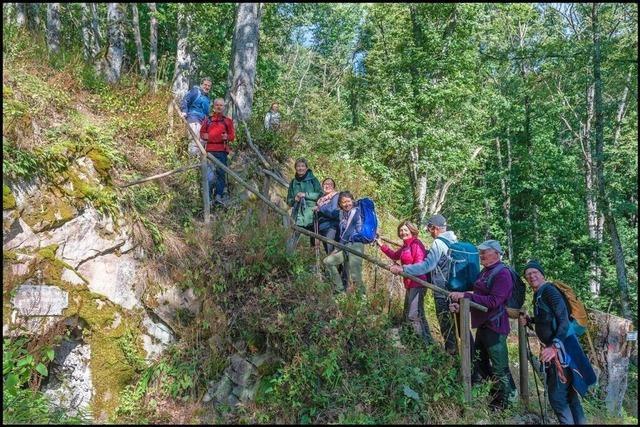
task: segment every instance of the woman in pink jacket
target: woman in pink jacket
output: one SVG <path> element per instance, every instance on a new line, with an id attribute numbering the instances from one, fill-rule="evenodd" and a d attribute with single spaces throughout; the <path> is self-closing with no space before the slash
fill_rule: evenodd
<path id="1" fill-rule="evenodd" d="M 415 225 L 408 221 L 402 221 L 398 227 L 398 236 L 402 239 L 404 243 L 402 247 L 395 251 L 382 243 L 380 237 L 377 238 L 376 243 L 385 254 L 394 261 L 400 261 L 402 265 L 419 263 L 425 259 L 427 255 L 427 251 L 422 243 L 418 238 L 419 230 Z M 404 286 L 406 290 L 404 304 L 404 313 L 405 317 L 412 325 L 417 335 L 422 338 L 427 346 L 433 343 L 428 324 L 425 317 L 424 308 L 424 296 L 425 288 L 416 282 L 404 277 Z M 427 275 L 420 275 L 419 278 L 423 280 L 427 280 Z"/>

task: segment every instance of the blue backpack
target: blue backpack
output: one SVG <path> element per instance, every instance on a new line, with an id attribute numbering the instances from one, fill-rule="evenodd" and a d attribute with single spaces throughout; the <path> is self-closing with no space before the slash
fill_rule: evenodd
<path id="1" fill-rule="evenodd" d="M 446 286 L 449 291 L 455 291 L 460 292 L 471 291 L 480 271 L 479 258 L 479 253 L 475 245 L 468 242 L 461 242 L 451 243 L 446 239 L 442 237 L 437 237 L 448 246 L 447 256 L 449 263 L 449 271 L 446 283 Z"/>
<path id="2" fill-rule="evenodd" d="M 354 242 L 359 242 L 367 244 L 373 243 L 375 240 L 377 232 L 378 221 L 376 216 L 374 202 L 369 198 L 363 198 L 358 201 L 359 210 L 362 221 L 361 229 L 356 231 L 352 236 L 350 240 Z"/>

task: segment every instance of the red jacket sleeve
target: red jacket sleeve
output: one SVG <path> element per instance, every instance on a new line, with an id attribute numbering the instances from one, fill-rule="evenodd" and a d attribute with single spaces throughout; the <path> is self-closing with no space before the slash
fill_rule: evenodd
<path id="1" fill-rule="evenodd" d="M 385 244 L 380 247 L 380 248 L 383 252 L 386 255 L 393 260 L 399 260 L 400 258 L 402 248 L 396 251 L 394 251 L 391 249 Z"/>
<path id="2" fill-rule="evenodd" d="M 233 120 L 229 118 L 225 118 L 226 122 L 227 120 L 228 134 L 228 141 L 234 141 L 235 139 L 235 130 L 233 122 Z"/>

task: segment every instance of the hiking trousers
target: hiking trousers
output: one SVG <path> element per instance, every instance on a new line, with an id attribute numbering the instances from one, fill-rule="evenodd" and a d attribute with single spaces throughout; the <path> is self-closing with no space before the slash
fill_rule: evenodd
<path id="1" fill-rule="evenodd" d="M 581 404 L 579 395 L 572 386 L 573 377 L 573 373 L 571 369 L 563 368 L 564 373 L 567 380 L 565 385 L 558 379 L 556 363 L 550 363 L 546 365 L 546 373 L 549 403 L 561 424 L 586 424 L 586 418 Z"/>
<path id="2" fill-rule="evenodd" d="M 415 332 L 424 342 L 427 346 L 431 345 L 433 341 L 425 315 L 424 310 L 424 298 L 425 288 L 421 287 L 414 288 L 410 288 L 405 290 L 404 310 L 405 318 L 412 326 Z"/>
<path id="3" fill-rule="evenodd" d="M 459 313 L 451 313 L 449 309 L 449 301 L 446 296 L 438 292 L 434 292 L 434 298 L 437 317 L 442 337 L 444 341 L 445 349 L 449 354 L 457 354 L 456 334 L 460 334 L 458 330 L 456 332 L 453 317 L 454 316 L 458 317 L 458 325 L 460 324 Z M 444 286 L 436 285 L 444 289 Z"/>
<path id="4" fill-rule="evenodd" d="M 337 266 L 344 263 L 345 259 L 344 251 L 341 250 L 330 254 L 324 258 L 323 263 L 328 267 L 333 284 L 336 291 L 341 291 L 346 290 L 337 267 Z M 362 278 L 362 258 L 352 254 L 348 254 L 348 266 L 349 278 L 352 279 L 359 294 L 363 295 L 365 292 L 364 284 Z M 357 242 L 350 242 L 345 245 L 364 254 L 364 247 L 363 243 Z"/>
<path id="5" fill-rule="evenodd" d="M 210 193 L 212 194 L 211 200 L 214 200 L 216 196 L 222 197 L 223 195 L 226 183 L 226 173 L 221 167 L 214 167 L 213 162 L 208 162 L 208 170 L 207 177 L 209 184 Z M 208 152 L 211 154 L 218 160 L 226 166 L 228 165 L 228 153 L 223 151 L 221 152 Z"/>
<path id="6" fill-rule="evenodd" d="M 515 394 L 515 383 L 509 368 L 508 359 L 508 351 L 506 341 L 507 335 L 500 334 L 488 328 L 480 327 L 477 330 L 475 340 L 474 374 L 482 379 L 490 379 L 498 382 L 492 391 L 495 396 L 491 404 L 502 408 L 507 407 L 509 399 Z"/>

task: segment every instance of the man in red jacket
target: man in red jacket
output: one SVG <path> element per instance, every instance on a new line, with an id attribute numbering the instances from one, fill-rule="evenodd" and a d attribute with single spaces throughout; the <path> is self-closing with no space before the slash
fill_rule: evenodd
<path id="1" fill-rule="evenodd" d="M 220 98 L 215 98 L 213 105 L 213 114 L 203 120 L 200 132 L 200 136 L 206 143 L 206 151 L 211 153 L 212 155 L 226 166 L 228 164 L 227 159 L 231 149 L 228 142 L 235 140 L 235 134 L 233 120 L 223 115 L 224 105 L 224 99 Z M 215 202 L 224 205 L 223 196 L 226 180 L 226 173 L 220 168 L 215 168 L 215 174 L 213 169 L 209 167 L 207 175 L 210 191 L 214 190 L 215 198 L 211 198 Z"/>

